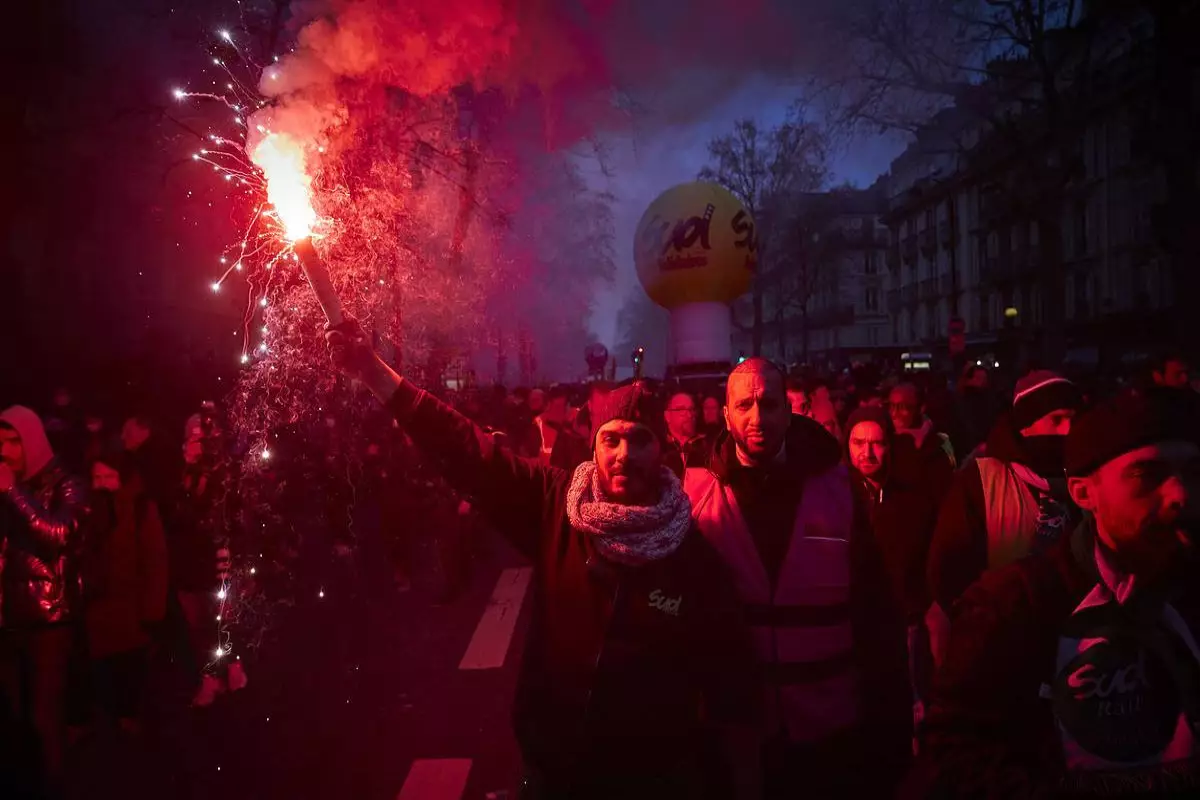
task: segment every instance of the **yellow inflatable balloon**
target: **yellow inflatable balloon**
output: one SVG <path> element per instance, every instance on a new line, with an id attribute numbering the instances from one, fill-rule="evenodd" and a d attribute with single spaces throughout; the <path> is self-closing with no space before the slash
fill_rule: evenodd
<path id="1" fill-rule="evenodd" d="M 738 198 L 717 183 L 695 182 L 675 186 L 662 193 L 647 209 L 637 227 L 634 246 L 635 262 L 639 279 L 649 297 L 656 303 L 668 309 L 699 302 L 731 302 L 749 289 L 757 263 L 757 242 L 754 222 Z"/>

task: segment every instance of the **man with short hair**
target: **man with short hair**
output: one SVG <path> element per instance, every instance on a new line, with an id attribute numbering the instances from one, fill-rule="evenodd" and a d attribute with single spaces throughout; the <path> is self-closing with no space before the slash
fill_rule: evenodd
<path id="1" fill-rule="evenodd" d="M 896 595 L 904 604 L 906 619 L 910 627 L 920 623 L 929 604 L 926 570 L 927 557 L 937 515 L 937 507 L 927 487 L 907 481 L 903 475 L 897 475 L 892 466 L 894 430 L 887 412 L 880 408 L 862 407 L 851 414 L 847 424 L 846 450 L 852 477 L 870 513 L 871 526 L 894 585 Z"/>
<path id="2" fill-rule="evenodd" d="M 1067 436 L 1065 463 L 1071 499 L 1088 512 L 1078 526 L 1043 554 L 1018 561 L 984 576 L 960 599 L 946 660 L 936 679 L 922 759 L 905 796 L 924 798 L 1146 796 L 1196 797 L 1200 791 L 1196 725 L 1200 692 L 1200 587 L 1195 580 L 1200 456 L 1195 419 L 1170 398 L 1127 394 L 1082 415 Z"/>
<path id="3" fill-rule="evenodd" d="M 671 394 L 664 413 L 668 435 L 663 454 L 663 463 L 671 469 L 681 479 L 689 466 L 702 466 L 711 449 L 711 442 L 705 437 L 698 434 L 698 410 L 694 397 L 688 392 L 681 391 Z"/>
<path id="4" fill-rule="evenodd" d="M 912 480 L 928 486 L 936 500 L 940 500 L 948 489 L 954 473 L 955 463 L 953 447 L 945 434 L 935 430 L 932 420 L 927 416 L 924 392 L 915 383 L 901 383 L 894 387 L 889 394 L 888 407 L 897 437 L 894 468 L 910 474 Z"/>
<path id="5" fill-rule="evenodd" d="M 449 407 L 394 373 L 370 348 L 360 326 L 351 320 L 326 334 L 334 361 L 345 373 L 362 381 L 389 409 L 417 446 L 439 463 L 445 477 L 456 489 L 469 493 L 480 512 L 534 564 L 533 615 L 515 701 L 514 726 L 527 768 L 526 796 L 540 800 L 600 800 L 703 797 L 712 767 L 704 762 L 704 744 L 713 730 L 724 734 L 738 799 L 759 796 L 754 731 L 758 706 L 752 660 L 736 594 L 719 556 L 696 530 L 679 480 L 661 464 L 662 408 L 641 382 L 617 389 L 598 404 L 592 421 L 594 457 L 570 473 L 515 455 Z"/>
<path id="6" fill-rule="evenodd" d="M 856 504 L 848 473 L 841 463 L 841 445 L 816 422 L 790 412 L 783 374 L 766 359 L 752 358 L 739 365 L 728 378 L 725 416 L 729 434 L 714 451 L 706 469 L 687 469 L 685 483 L 699 527 L 732 569 L 755 639 L 768 706 L 764 759 L 767 798 L 886 796 L 904 770 L 910 749 L 911 707 L 907 683 L 904 624 L 864 510 Z"/>
<path id="7" fill-rule="evenodd" d="M 79 561 L 83 528 L 88 514 L 86 490 L 79 480 L 67 474 L 56 460 L 40 418 L 28 408 L 14 406 L 0 413 L 0 582 L 0 692 L 15 718 L 35 729 L 41 746 L 42 775 L 51 794 L 62 787 L 66 688 L 73 633 L 69 624 L 80 611 Z"/>

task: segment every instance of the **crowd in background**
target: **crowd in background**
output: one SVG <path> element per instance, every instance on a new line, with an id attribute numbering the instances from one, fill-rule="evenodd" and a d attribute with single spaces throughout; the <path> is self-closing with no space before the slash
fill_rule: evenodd
<path id="1" fill-rule="evenodd" d="M 42 781 L 50 795 L 61 782 L 67 744 L 77 731 L 111 723 L 128 735 L 137 735 L 147 671 L 158 653 L 191 676 L 193 705 L 203 707 L 247 684 L 241 660 L 223 659 L 217 619 L 247 521 L 255 513 L 238 500 L 236 458 L 244 454 L 217 406 L 207 404 L 179 428 L 140 412 L 128 414 L 117 428 L 60 389 L 40 413 L 17 405 L 0 414 L 0 680 L 6 736 L 0 754 L 7 781 Z M 904 619 L 913 750 L 935 754 L 914 772 L 941 788 L 968 763 L 988 774 L 995 762 L 964 757 L 961 708 L 975 688 L 950 644 L 966 596 L 983 574 L 1053 548 L 1086 517 L 1066 481 L 1068 432 L 1083 410 L 1112 395 L 1196 397 L 1184 357 L 1166 352 L 1118 386 L 1092 386 L 1046 369 L 1019 376 L 1009 385 L 983 365 L 968 365 L 956 376 L 880 370 L 868 365 L 837 374 L 781 373 L 790 417 L 811 420 L 811 428 L 793 421 L 777 461 L 805 461 L 804 481 L 817 482 L 838 462 L 849 470 L 854 508 L 861 510 Z M 442 469 L 387 413 L 375 412 L 352 438 L 333 415 L 308 430 L 289 430 L 279 440 L 280 470 L 297 470 L 299 461 L 328 476 L 354 475 L 322 484 L 322 522 L 335 548 L 349 545 L 356 504 L 377 501 L 398 590 L 410 588 L 417 537 L 436 538 L 442 602 L 452 602 L 467 586 L 473 534 L 482 524 L 474 492 L 447 484 Z M 661 460 L 682 483 L 707 470 L 730 483 L 759 549 L 778 546 L 759 536 L 759 526 L 791 527 L 800 493 L 747 460 L 758 422 L 747 423 L 732 406 L 733 383 L 698 390 L 660 383 L 647 389 L 658 401 L 651 425 L 661 433 Z M 599 382 L 506 391 L 502 386 L 440 394 L 500 446 L 536 464 L 570 473 L 596 457 L 596 431 L 626 387 Z M 798 750 L 794 741 L 782 746 L 792 772 L 822 751 Z M 286 492 L 279 505 L 285 515 L 307 507 Z M 935 688 L 948 658 L 954 686 Z M 816 452 L 832 454 L 820 469 L 810 468 Z M 786 560 L 786 548 L 763 562 Z M 765 403 L 761 386 L 749 403 Z"/>

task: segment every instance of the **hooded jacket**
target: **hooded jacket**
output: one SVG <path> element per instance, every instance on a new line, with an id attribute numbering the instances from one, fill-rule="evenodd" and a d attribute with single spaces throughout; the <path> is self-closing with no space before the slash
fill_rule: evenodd
<path id="1" fill-rule="evenodd" d="M 956 474 L 950 489 L 942 503 L 929 557 L 928 578 L 933 599 L 947 614 L 961 594 L 987 570 L 997 568 L 1023 557 L 1031 551 L 1037 526 L 1037 503 L 1024 481 L 1038 479 L 1029 466 L 1032 460 L 1019 435 L 1015 433 L 1007 416 L 1001 416 L 988 438 L 986 456 L 973 460 Z M 1071 511 L 1075 511 L 1065 492 L 1065 483 L 1049 482 L 1049 493 Z"/>
<path id="2" fill-rule="evenodd" d="M 12 489 L 0 495 L 0 546 L 2 554 L 0 581 L 0 625 L 6 628 L 25 628 L 66 621 L 76 612 L 80 590 L 78 563 L 83 525 L 88 515 L 86 492 L 81 482 L 68 474 L 56 462 L 40 418 L 29 409 L 15 405 L 0 414 L 0 423 L 12 428 L 20 437 L 26 460 L 25 473 Z"/>
<path id="3" fill-rule="evenodd" d="M 467 494 L 489 522 L 534 564 L 531 619 L 513 710 L 514 726 L 526 765 L 555 784 L 590 775 L 662 777 L 697 761 L 705 724 L 754 724 L 758 706 L 749 638 L 741 618 L 741 609 L 723 562 L 693 526 L 674 553 L 640 567 L 624 567 L 602 558 L 589 536 L 571 526 L 565 508 L 571 473 L 517 455 L 438 399 L 404 381 L 387 405 L 416 445 L 454 488 Z"/>

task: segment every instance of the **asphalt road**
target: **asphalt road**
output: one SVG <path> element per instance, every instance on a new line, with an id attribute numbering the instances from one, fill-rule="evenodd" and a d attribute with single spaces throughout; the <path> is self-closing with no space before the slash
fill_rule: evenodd
<path id="1" fill-rule="evenodd" d="M 141 735 L 132 737 L 101 727 L 73 747 L 70 757 L 72 797 L 223 799 L 478 800 L 516 788 L 521 766 L 510 728 L 509 711 L 528 613 L 527 569 L 504 544 L 485 533 L 475 549 L 468 590 L 455 601 L 442 605 L 436 601 L 439 585 L 428 546 L 418 554 L 412 591 L 396 591 L 382 551 L 367 535 L 351 560 L 330 559 L 329 574 L 298 581 L 296 605 L 276 611 L 274 628 L 256 655 L 246 659 L 247 688 L 221 696 L 209 709 L 187 708 L 187 691 L 175 669 L 162 665 L 155 669 L 148 717 Z"/>

